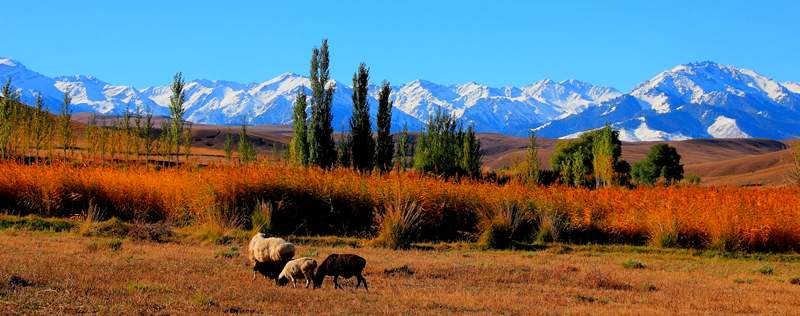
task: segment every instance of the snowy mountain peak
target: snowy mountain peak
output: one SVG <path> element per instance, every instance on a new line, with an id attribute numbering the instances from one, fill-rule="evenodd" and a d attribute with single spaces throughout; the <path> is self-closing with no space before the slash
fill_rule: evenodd
<path id="1" fill-rule="evenodd" d="M 623 139 L 632 141 L 673 140 L 700 137 L 754 137 L 783 138 L 800 133 L 800 83 L 790 82 L 781 84 L 750 70 L 704 61 L 680 65 L 642 82 L 625 95 L 612 87 L 597 86 L 575 79 L 558 82 L 546 79 L 521 87 L 491 87 L 472 81 L 461 84 L 443 85 L 420 79 L 394 86 L 390 97 L 394 104 L 392 130 L 397 131 L 407 122 L 411 130 L 420 130 L 433 111 L 443 107 L 467 123 L 475 125 L 477 131 L 523 136 L 533 127 L 541 137 L 573 137 L 584 131 L 601 127 L 607 121 L 620 131 Z M 200 79 L 188 81 L 186 87 L 186 119 L 192 122 L 214 124 L 240 124 L 243 116 L 247 114 L 248 124 L 289 124 L 297 90 L 302 86 L 310 93 L 309 79 L 299 74 L 288 72 L 266 81 L 243 84 L 232 81 Z M 140 90 L 127 86 L 115 86 L 90 75 L 50 78 L 28 69 L 18 61 L 8 58 L 0 58 L 0 82 L 12 77 L 12 83 L 22 94 L 23 99 L 32 100 L 34 93 L 41 92 L 49 109 L 57 113 L 64 91 L 68 89 L 72 95 L 75 112 L 122 113 L 126 107 L 141 108 L 149 106 L 157 116 L 168 114 L 170 86 L 155 86 Z M 331 80 L 329 84 L 336 87 L 332 109 L 333 125 L 336 130 L 347 125 L 352 108 L 351 97 L 353 90 L 348 81 Z M 377 111 L 379 85 L 370 82 L 369 93 L 370 113 L 374 121 Z"/>
<path id="2" fill-rule="evenodd" d="M 4 58 L 0 57 L 0 65 L 11 67 L 17 67 L 19 63 L 19 62 L 13 59 L 8 58 Z"/>
<path id="3" fill-rule="evenodd" d="M 639 140 L 676 139 L 702 137 L 729 138 L 736 137 L 760 137 L 782 139 L 800 131 L 800 95 L 795 91 L 800 89 L 800 85 L 789 83 L 781 84 L 751 70 L 705 61 L 684 64 L 663 72 L 649 80 L 645 80 L 622 97 L 603 101 L 575 114 L 564 114 L 546 126 L 541 127 L 539 131 L 543 137 L 570 135 L 602 126 L 606 120 L 619 127 L 626 140 Z"/>
<path id="4" fill-rule="evenodd" d="M 783 86 L 788 90 L 796 94 L 800 94 L 800 82 L 786 82 L 781 85 Z"/>
<path id="5" fill-rule="evenodd" d="M 91 75 L 75 75 L 73 76 L 63 76 L 54 78 L 55 81 L 60 82 L 80 82 L 100 86 L 104 86 L 109 84 Z"/>

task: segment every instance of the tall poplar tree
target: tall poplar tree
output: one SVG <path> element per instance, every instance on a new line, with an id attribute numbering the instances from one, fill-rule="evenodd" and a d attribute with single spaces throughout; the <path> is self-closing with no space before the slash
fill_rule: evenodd
<path id="1" fill-rule="evenodd" d="M 36 150 L 36 160 L 38 165 L 39 157 L 39 152 L 50 138 L 52 131 L 49 114 L 44 107 L 44 101 L 42 98 L 41 93 L 37 93 L 35 97 L 36 110 L 33 119 L 33 144 Z M 91 125 L 87 126 L 87 131 L 90 130 Z M 87 144 L 91 143 L 87 138 Z"/>
<path id="2" fill-rule="evenodd" d="M 401 132 L 397 146 L 396 156 L 398 160 L 397 162 L 400 166 L 402 171 L 405 171 L 409 167 L 409 163 L 407 160 L 407 156 L 409 156 L 411 147 L 411 140 L 408 134 L 407 125 L 407 121 L 404 125 L 402 133 Z M 413 165 L 413 160 L 411 162 Z"/>
<path id="3" fill-rule="evenodd" d="M 324 168 L 329 168 L 336 160 L 336 150 L 333 135 L 331 107 L 335 90 L 335 86 L 329 83 L 330 78 L 329 69 L 329 54 L 328 50 L 327 39 L 324 39 L 320 48 L 314 47 L 312 51 L 311 67 L 309 79 L 312 91 L 311 100 L 311 118 L 309 126 L 309 163 Z"/>
<path id="4" fill-rule="evenodd" d="M 226 160 L 227 158 L 229 165 L 232 161 L 232 156 L 235 143 L 232 135 L 231 134 L 231 130 L 229 125 L 227 128 L 226 135 L 225 139 L 223 143 L 223 150 L 225 154 Z"/>
<path id="5" fill-rule="evenodd" d="M 65 89 L 60 110 L 59 133 L 60 139 L 59 139 L 64 152 L 64 158 L 66 161 L 67 155 L 67 150 L 71 148 L 74 142 L 74 139 L 72 131 L 70 127 L 70 122 L 72 113 L 72 109 L 70 109 L 70 105 L 73 98 L 70 95 L 69 88 Z"/>
<path id="6" fill-rule="evenodd" d="M 171 156 L 173 145 L 172 130 L 171 123 L 166 120 L 161 120 L 160 125 L 161 135 L 159 145 L 159 152 L 162 157 L 162 164 L 165 168 L 169 162 L 171 164 Z"/>
<path id="7" fill-rule="evenodd" d="M 463 150 L 461 158 L 461 167 L 464 172 L 474 177 L 481 177 L 481 172 L 483 153 L 481 147 L 481 141 L 476 138 L 475 130 L 473 125 L 469 125 L 467 129 L 464 133 L 459 133 L 463 144 Z"/>
<path id="8" fill-rule="evenodd" d="M 338 154 L 337 153 L 338 159 L 338 164 L 344 168 L 349 168 L 352 164 L 353 160 L 352 155 L 352 147 L 348 139 L 350 139 L 344 131 L 340 135 L 340 139 L 339 144 L 337 148 Z M 342 130 L 344 130 L 344 126 L 342 126 Z"/>
<path id="9" fill-rule="evenodd" d="M 245 114 L 242 121 L 242 125 L 239 131 L 239 142 L 238 147 L 240 158 L 240 162 L 243 164 L 248 164 L 256 159 L 256 154 L 252 144 L 247 137 L 247 127 L 246 123 L 247 119 Z"/>
<path id="10" fill-rule="evenodd" d="M 523 158 L 519 159 L 516 154 L 512 161 L 516 172 L 516 177 L 524 182 L 535 186 L 539 184 L 541 179 L 541 160 L 538 154 L 537 141 L 537 137 L 535 131 L 531 129 L 528 131 L 529 139 L 529 145 Z"/>
<path id="11" fill-rule="evenodd" d="M 192 123 L 190 122 L 185 130 L 183 135 L 184 139 L 184 150 L 185 162 L 188 166 L 189 161 L 189 157 L 191 153 L 191 148 L 193 140 L 192 133 Z"/>
<path id="12" fill-rule="evenodd" d="M 170 130 L 170 140 L 172 141 L 171 148 L 175 148 L 176 160 L 176 165 L 178 162 L 180 145 L 183 138 L 183 117 L 186 111 L 183 107 L 185 100 L 185 91 L 184 93 L 185 83 L 180 72 L 174 76 L 174 81 L 171 87 L 172 95 L 170 98 L 170 103 L 169 108 L 172 119 L 172 124 Z"/>
<path id="13" fill-rule="evenodd" d="M 124 121 L 120 126 L 122 130 L 123 143 L 121 144 L 121 148 L 124 148 L 124 154 L 126 163 L 129 163 L 130 153 L 133 143 L 133 131 L 130 121 L 133 115 L 130 108 L 130 104 L 127 104 L 122 117 Z"/>
<path id="14" fill-rule="evenodd" d="M 613 131 L 607 121 L 605 127 L 601 129 L 596 138 L 594 138 L 593 151 L 593 166 L 596 182 L 596 187 L 599 188 L 608 185 L 612 180 L 614 172 L 614 167 L 616 160 L 613 154 Z"/>
<path id="15" fill-rule="evenodd" d="M 146 158 L 145 165 L 149 164 L 149 157 L 150 153 L 154 150 L 154 135 L 153 137 L 154 124 L 152 121 L 152 111 L 147 103 L 145 111 L 144 125 L 141 132 L 142 132 L 141 136 L 143 137 L 145 156 Z"/>
<path id="16" fill-rule="evenodd" d="M 414 167 L 420 171 L 442 175 L 448 177 L 470 175 L 475 178 L 480 176 L 482 154 L 481 143 L 476 137 L 474 129 L 471 125 L 464 131 L 462 122 L 445 110 L 439 108 L 427 119 L 427 132 L 420 133 L 414 159 Z"/>
<path id="17" fill-rule="evenodd" d="M 133 139 L 133 147 L 135 151 L 136 161 L 138 164 L 140 157 L 140 145 L 142 141 L 142 128 L 141 124 L 142 118 L 142 111 L 141 106 L 136 106 L 136 114 L 134 118 L 135 126 L 132 139 Z"/>
<path id="18" fill-rule="evenodd" d="M 2 159 L 10 159 L 12 155 L 11 147 L 13 132 L 19 128 L 17 128 L 19 123 L 17 117 L 19 105 L 20 93 L 15 89 L 11 83 L 11 77 L 9 77 L 7 83 L 4 84 L 0 92 L 3 96 L 2 102 L 0 100 L 0 151 L 2 151 Z"/>
<path id="19" fill-rule="evenodd" d="M 362 61 L 353 78 L 353 93 L 352 97 L 353 105 L 352 114 L 350 120 L 349 146 L 352 152 L 352 159 L 355 169 L 363 172 L 372 170 L 374 165 L 375 151 L 375 142 L 373 138 L 372 126 L 369 112 L 370 108 L 368 100 L 369 70 Z"/>
<path id="20" fill-rule="evenodd" d="M 110 132 L 106 125 L 106 117 L 105 115 L 101 117 L 101 127 L 97 131 L 97 136 L 98 142 L 97 147 L 100 152 L 101 162 L 103 162 L 105 157 L 106 149 L 107 151 L 108 140 Z"/>
<path id="21" fill-rule="evenodd" d="M 297 91 L 295 105 L 293 108 L 292 118 L 293 124 L 293 135 L 290 146 L 290 153 L 292 162 L 297 162 L 307 167 L 309 161 L 308 152 L 308 145 L 306 104 L 306 100 L 307 96 L 305 92 L 305 86 L 301 86 Z"/>
<path id="22" fill-rule="evenodd" d="M 382 172 L 386 172 L 392 169 L 392 163 L 394 143 L 390 130 L 391 128 L 391 121 L 393 102 L 389 98 L 392 90 L 388 81 L 384 80 L 381 85 L 378 99 L 377 126 L 377 136 L 375 154 L 375 163 L 377 168 Z"/>

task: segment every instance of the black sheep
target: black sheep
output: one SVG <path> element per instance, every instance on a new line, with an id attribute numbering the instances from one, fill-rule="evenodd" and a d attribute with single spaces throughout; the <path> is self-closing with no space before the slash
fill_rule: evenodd
<path id="1" fill-rule="evenodd" d="M 358 280 L 356 288 L 363 282 L 366 290 L 369 291 L 366 281 L 362 275 L 362 272 L 366 264 L 366 260 L 358 255 L 350 254 L 330 254 L 318 267 L 314 282 L 314 287 L 315 289 L 321 286 L 325 276 L 328 275 L 334 276 L 333 282 L 334 282 L 336 288 L 343 289 L 338 283 L 338 277 L 349 278 L 355 275 Z"/>
<path id="2" fill-rule="evenodd" d="M 286 265 L 292 259 L 284 259 L 284 260 L 261 262 L 257 262 L 253 267 L 253 270 L 261 274 L 265 277 L 276 281 L 276 284 L 281 285 L 278 279 L 280 274 Z"/>

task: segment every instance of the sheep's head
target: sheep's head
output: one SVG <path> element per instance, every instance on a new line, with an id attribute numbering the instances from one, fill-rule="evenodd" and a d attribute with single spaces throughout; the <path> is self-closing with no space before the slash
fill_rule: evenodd
<path id="1" fill-rule="evenodd" d="M 282 277 L 277 280 L 277 284 L 280 286 L 284 286 L 289 283 L 289 279 L 286 277 Z"/>
<path id="2" fill-rule="evenodd" d="M 317 288 L 321 287 L 323 281 L 325 276 L 325 274 L 323 274 L 317 273 L 312 279 L 313 285 L 313 289 L 317 289 Z"/>
<path id="3" fill-rule="evenodd" d="M 268 278 L 274 279 L 275 277 L 270 266 L 266 264 L 262 263 L 257 263 L 253 266 L 253 270 Z"/>

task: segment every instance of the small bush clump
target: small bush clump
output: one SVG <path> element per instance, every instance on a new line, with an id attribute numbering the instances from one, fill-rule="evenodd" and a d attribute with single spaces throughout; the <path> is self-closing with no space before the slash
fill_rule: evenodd
<path id="1" fill-rule="evenodd" d="M 639 262 L 634 260 L 630 260 L 630 261 L 622 263 L 622 266 L 626 268 L 640 269 L 645 267 L 644 266 L 641 262 Z"/>
<path id="2" fill-rule="evenodd" d="M 379 212 L 378 219 L 377 217 L 379 234 L 372 242 L 375 245 L 381 246 L 394 249 L 407 249 L 418 238 L 420 229 L 422 224 L 422 215 L 424 211 L 417 201 L 413 201 L 406 197 L 401 196 L 399 192 L 397 197 L 385 205 L 383 212 Z"/>
<path id="3" fill-rule="evenodd" d="M 91 252 L 103 249 L 108 249 L 114 251 L 119 251 L 123 244 L 122 240 L 116 239 L 109 239 L 100 241 L 96 240 L 86 244 L 86 249 Z"/>
<path id="4" fill-rule="evenodd" d="M 479 225 L 480 235 L 478 243 L 482 248 L 497 249 L 504 249 L 508 248 L 512 245 L 512 241 L 517 241 L 524 238 L 524 232 L 528 219 L 523 209 L 516 201 L 509 200 L 503 201 L 493 201 L 485 203 L 479 210 Z"/>
<path id="5" fill-rule="evenodd" d="M 205 296 L 201 294 L 198 294 L 194 296 L 193 301 L 196 305 L 201 306 L 211 306 L 215 305 L 215 300 L 211 297 Z"/>
<path id="6" fill-rule="evenodd" d="M 752 270 L 755 272 L 758 272 L 762 274 L 771 274 L 775 271 L 774 270 L 770 265 L 766 265 L 762 267 L 757 269 Z"/>
<path id="7" fill-rule="evenodd" d="M 733 282 L 739 284 L 748 283 L 748 284 L 753 282 L 752 278 L 749 278 L 745 279 L 734 279 Z"/>
<path id="8" fill-rule="evenodd" d="M 214 253 L 214 258 L 233 258 L 238 257 L 240 256 L 239 249 L 238 247 L 232 247 L 224 249 L 218 251 Z"/>

